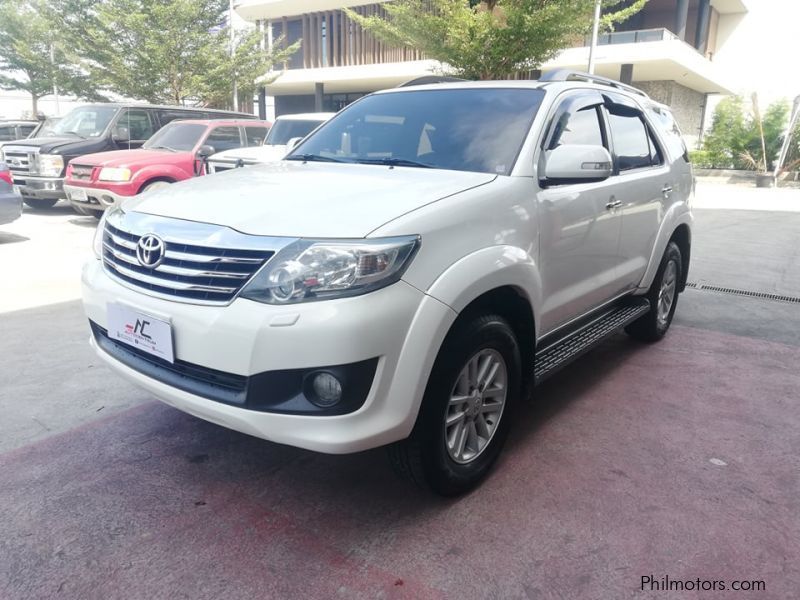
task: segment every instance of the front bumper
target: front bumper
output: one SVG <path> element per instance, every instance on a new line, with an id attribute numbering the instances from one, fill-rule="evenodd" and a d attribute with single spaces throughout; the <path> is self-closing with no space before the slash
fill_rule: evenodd
<path id="1" fill-rule="evenodd" d="M 21 216 L 22 212 L 22 197 L 18 194 L 8 191 L 6 192 L 0 191 L 0 225 L 11 223 Z M 6 182 L 0 182 L 0 186 L 4 186 Z"/>
<path id="2" fill-rule="evenodd" d="M 18 188 L 23 197 L 36 199 L 53 200 L 58 200 L 65 199 L 66 195 L 64 191 L 64 178 L 57 178 L 43 177 L 27 175 L 23 178 L 14 177 L 14 183 Z"/>
<path id="3" fill-rule="evenodd" d="M 158 299 L 126 287 L 105 273 L 99 260 L 91 260 L 84 268 L 82 277 L 85 311 L 95 326 L 107 327 L 107 304 L 117 302 L 171 323 L 177 360 L 234 375 L 249 377 L 267 372 L 316 368 L 326 365 L 346 365 L 377 359 L 371 386 L 361 407 L 350 413 L 332 416 L 286 414 L 248 408 L 214 400 L 168 384 L 124 363 L 99 347 L 93 335 L 91 342 L 101 357 L 116 371 L 170 405 L 208 421 L 264 439 L 326 453 L 349 453 L 387 444 L 410 435 L 432 365 L 445 334 L 457 315 L 453 310 L 402 281 L 374 293 L 351 298 L 284 306 L 272 306 L 238 298 L 227 306 L 200 306 Z"/>
<path id="4" fill-rule="evenodd" d="M 113 191 L 101 188 L 97 188 L 80 186 L 76 186 L 65 183 L 63 187 L 65 195 L 73 206 L 95 211 L 103 211 L 111 207 L 119 204 L 124 200 L 131 197 L 121 195 Z M 86 200 L 81 199 L 82 194 L 85 194 Z"/>

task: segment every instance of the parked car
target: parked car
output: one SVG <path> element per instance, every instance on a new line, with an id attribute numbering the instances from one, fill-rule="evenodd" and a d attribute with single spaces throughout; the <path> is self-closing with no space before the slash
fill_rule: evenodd
<path id="1" fill-rule="evenodd" d="M 270 124 L 262 120 L 194 120 L 174 121 L 158 131 L 140 149 L 120 150 L 85 155 L 72 160 L 67 168 L 64 190 L 73 206 L 80 211 L 98 216 L 108 207 L 141 193 L 201 174 L 203 170 L 203 160 L 216 151 L 238 148 L 244 146 L 261 144 L 269 131 Z"/>
<path id="2" fill-rule="evenodd" d="M 30 120 L 22 120 L 10 121 L 0 121 L 0 142 L 5 142 L 27 138 L 39 125 L 38 121 Z"/>
<path id="3" fill-rule="evenodd" d="M 87 154 L 112 150 L 138 148 L 158 130 L 172 120 L 197 118 L 202 119 L 222 118 L 255 119 L 253 115 L 214 110 L 177 107 L 128 104 L 89 104 L 73 109 L 55 125 L 51 136 L 17 141 L 4 147 L 3 154 L 12 172 L 14 181 L 21 191 L 25 203 L 32 207 L 41 209 L 54 206 L 58 200 L 66 198 L 63 183 L 66 165 L 75 157 Z"/>
<path id="4" fill-rule="evenodd" d="M 638 340 L 656 341 L 666 335 L 686 280 L 690 255 L 693 177 L 681 136 L 668 109 L 633 87 L 593 76 L 557 70 L 539 81 L 461 82 L 389 89 L 358 99 L 310 135 L 282 161 L 189 181 L 137 198 L 107 213 L 95 236 L 95 255 L 83 269 L 83 297 L 97 353 L 116 371 L 170 405 L 217 424 L 280 443 L 327 453 L 352 453 L 387 444 L 396 469 L 444 495 L 459 494 L 476 485 L 491 469 L 515 420 L 514 408 L 532 387 L 621 327 Z"/>
<path id="5" fill-rule="evenodd" d="M 208 160 L 207 167 L 209 173 L 215 173 L 239 167 L 279 160 L 289 151 L 288 145 L 292 140 L 296 142 L 303 138 L 323 123 L 333 117 L 336 113 L 307 113 L 305 114 L 284 115 L 277 117 L 268 135 L 261 146 L 234 149 L 216 153 Z"/>
<path id="6" fill-rule="evenodd" d="M 14 188 L 10 172 L 7 166 L 4 162 L 0 162 L 0 226 L 12 222 L 21 216 L 22 210 L 22 200 L 20 195 Z"/>
<path id="7" fill-rule="evenodd" d="M 21 138 L 14 138 L 10 141 L 0 141 L 0 161 L 3 157 L 2 152 L 2 148 L 8 144 L 12 144 L 19 139 L 29 139 L 39 137 L 46 137 L 52 135 L 53 129 L 55 125 L 60 119 L 60 117 L 49 117 L 40 119 L 33 130 L 28 135 Z"/>

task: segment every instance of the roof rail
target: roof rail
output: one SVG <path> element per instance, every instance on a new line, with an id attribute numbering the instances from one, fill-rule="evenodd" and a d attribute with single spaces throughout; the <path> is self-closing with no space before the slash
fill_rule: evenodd
<path id="1" fill-rule="evenodd" d="M 538 81 L 547 82 L 572 81 L 585 81 L 601 85 L 605 85 L 627 91 L 648 98 L 650 97 L 643 91 L 633 86 L 611 79 L 583 72 L 566 69 L 559 69 L 545 74 L 540 77 Z"/>
<path id="2" fill-rule="evenodd" d="M 421 85 L 466 81 L 465 79 L 449 76 L 428 75 L 418 77 L 395 86 L 399 88 L 404 87 L 409 87 Z"/>

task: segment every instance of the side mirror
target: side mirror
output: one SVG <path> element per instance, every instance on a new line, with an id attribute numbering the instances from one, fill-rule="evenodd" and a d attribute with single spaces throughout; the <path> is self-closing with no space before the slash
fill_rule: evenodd
<path id="1" fill-rule="evenodd" d="M 112 132 L 112 138 L 114 142 L 121 143 L 126 143 L 130 141 L 130 132 L 128 127 L 122 126 L 116 126 Z"/>
<path id="2" fill-rule="evenodd" d="M 300 137 L 294 137 L 290 139 L 289 139 L 286 145 L 287 151 L 293 150 L 302 140 L 304 138 Z"/>
<path id="3" fill-rule="evenodd" d="M 546 156 L 543 177 L 546 182 L 554 184 L 599 181 L 605 180 L 613 174 L 613 160 L 607 149 L 601 146 L 589 145 L 566 145 L 557 147 Z"/>
<path id="4" fill-rule="evenodd" d="M 216 153 L 215 148 L 210 145 L 202 145 L 198 150 L 196 154 L 197 158 L 202 160 L 206 159 L 212 155 Z"/>

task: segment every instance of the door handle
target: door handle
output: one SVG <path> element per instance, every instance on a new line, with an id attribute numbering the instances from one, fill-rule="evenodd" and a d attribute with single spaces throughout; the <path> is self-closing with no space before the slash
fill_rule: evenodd
<path id="1" fill-rule="evenodd" d="M 617 199 L 612 198 L 605 206 L 607 210 L 612 210 L 618 208 L 622 206 L 622 201 Z"/>
<path id="2" fill-rule="evenodd" d="M 666 184 L 662 189 L 662 193 L 666 199 L 666 197 L 667 197 L 672 193 L 673 189 L 669 184 Z"/>

